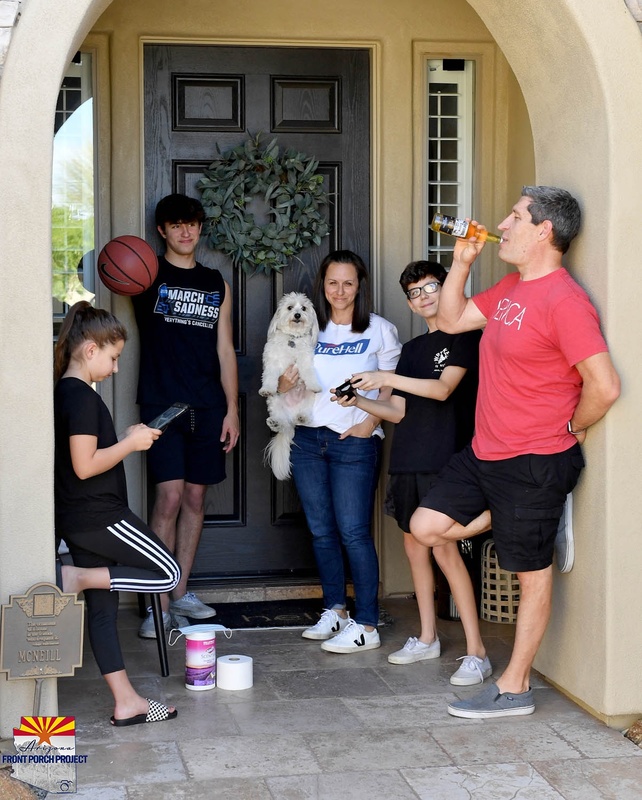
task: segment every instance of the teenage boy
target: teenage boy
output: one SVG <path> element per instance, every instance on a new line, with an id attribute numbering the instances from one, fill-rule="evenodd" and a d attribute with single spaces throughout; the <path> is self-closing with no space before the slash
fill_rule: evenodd
<path id="1" fill-rule="evenodd" d="M 479 336 L 477 332 L 455 335 L 443 333 L 436 324 L 441 288 L 447 273 L 438 262 L 418 261 L 407 265 L 399 280 L 412 312 L 424 320 L 428 331 L 405 344 L 395 372 L 366 372 L 353 374 L 352 381 L 357 389 L 393 388 L 393 394 L 388 401 L 369 400 L 360 394 L 352 401 L 338 400 L 343 405 L 353 405 L 396 424 L 391 450 L 386 512 L 393 516 L 404 533 L 404 547 L 410 566 L 420 618 L 419 637 L 410 637 L 402 648 L 387 657 L 391 664 L 406 664 L 439 657 L 441 652 L 436 626 L 433 571 L 430 559 L 430 549 L 417 541 L 410 533 L 410 518 L 452 454 L 469 442 L 473 431 L 478 359 Z M 461 658 L 462 663 L 450 680 L 455 685 L 479 684 L 493 672 L 481 638 L 477 611 L 471 579 L 458 549 L 457 542 L 433 549 L 434 557 L 449 582 L 466 634 L 467 654 Z M 489 518 L 487 513 L 471 523 L 467 536 L 488 529 Z"/>
<path id="2" fill-rule="evenodd" d="M 157 491 L 149 525 L 173 552 L 181 567 L 182 578 L 170 598 L 163 595 L 163 615 L 166 628 L 172 623 L 170 613 L 200 619 L 214 616 L 216 612 L 186 588 L 203 527 L 205 493 L 208 485 L 219 483 L 225 479 L 225 457 L 236 445 L 239 435 L 237 364 L 232 335 L 230 289 L 218 270 L 207 268 L 196 261 L 195 252 L 201 233 L 204 211 L 199 201 L 180 194 L 171 194 L 161 199 L 156 208 L 156 226 L 165 243 L 165 255 L 159 257 L 159 273 L 151 288 L 133 299 L 140 340 L 140 364 L 137 402 L 140 406 L 141 421 L 148 422 L 177 400 L 189 404 L 190 410 L 171 423 L 147 455 L 148 469 Z M 156 638 L 151 612 L 140 627 L 139 635 L 145 638 Z"/>

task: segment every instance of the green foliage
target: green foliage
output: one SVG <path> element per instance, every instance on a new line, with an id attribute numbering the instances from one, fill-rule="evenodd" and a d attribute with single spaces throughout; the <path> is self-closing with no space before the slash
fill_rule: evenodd
<path id="1" fill-rule="evenodd" d="M 329 202 L 323 187 L 323 176 L 316 173 L 318 161 L 289 147 L 281 156 L 276 138 L 263 148 L 259 134 L 224 154 L 217 147 L 220 157 L 212 162 L 197 185 L 202 191 L 202 202 L 206 216 L 204 232 L 211 247 L 228 255 L 234 264 L 249 274 L 279 272 L 305 248 L 319 244 L 329 233 L 328 223 L 320 209 Z M 258 196 L 269 206 L 268 213 L 272 218 L 267 224 L 259 225 L 246 205 Z"/>
<path id="2" fill-rule="evenodd" d="M 78 275 L 78 267 L 86 248 L 85 239 L 87 230 L 93 231 L 93 215 L 88 218 L 73 216 L 68 206 L 53 206 L 52 211 L 52 291 L 53 297 L 65 303 L 72 292 L 76 292 L 80 283 Z"/>

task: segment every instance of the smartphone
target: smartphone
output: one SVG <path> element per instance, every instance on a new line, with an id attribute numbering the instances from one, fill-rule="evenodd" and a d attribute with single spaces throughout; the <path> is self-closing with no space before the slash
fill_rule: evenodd
<path id="1" fill-rule="evenodd" d="M 340 386 L 335 389 L 335 396 L 340 398 L 343 397 L 350 399 L 356 396 L 355 390 L 350 380 L 348 380 Z"/>
<path id="2" fill-rule="evenodd" d="M 167 409 L 160 415 L 155 418 L 150 422 L 146 423 L 148 427 L 158 429 L 162 430 L 163 432 L 172 421 L 187 411 L 191 407 L 187 404 L 177 402 Z"/>

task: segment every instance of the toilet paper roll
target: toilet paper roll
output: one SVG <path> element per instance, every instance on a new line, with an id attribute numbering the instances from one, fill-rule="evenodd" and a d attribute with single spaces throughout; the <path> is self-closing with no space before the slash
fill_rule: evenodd
<path id="1" fill-rule="evenodd" d="M 243 655 L 226 655 L 220 656 L 217 660 L 217 674 L 216 681 L 218 688 L 225 690 L 241 690 L 253 687 L 253 658 Z"/>

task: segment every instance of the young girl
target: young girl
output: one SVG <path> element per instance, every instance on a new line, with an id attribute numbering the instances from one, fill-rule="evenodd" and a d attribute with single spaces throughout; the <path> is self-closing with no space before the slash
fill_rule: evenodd
<path id="1" fill-rule="evenodd" d="M 62 326 L 55 350 L 55 388 L 54 392 L 56 537 L 66 540 L 75 565 L 62 566 L 63 592 L 84 593 L 87 608 L 89 640 L 97 662 L 114 697 L 113 725 L 121 726 L 172 719 L 178 715 L 176 710 L 140 696 L 131 685 L 125 669 L 117 632 L 118 591 L 163 593 L 171 591 L 180 579 L 180 567 L 160 539 L 129 510 L 123 460 L 130 453 L 149 449 L 162 432 L 140 424 L 131 426 L 118 439 L 109 411 L 100 397 L 92 388 L 92 383 L 103 381 L 118 370 L 118 361 L 127 337 L 126 329 L 112 314 L 81 301 L 71 308 Z"/>

